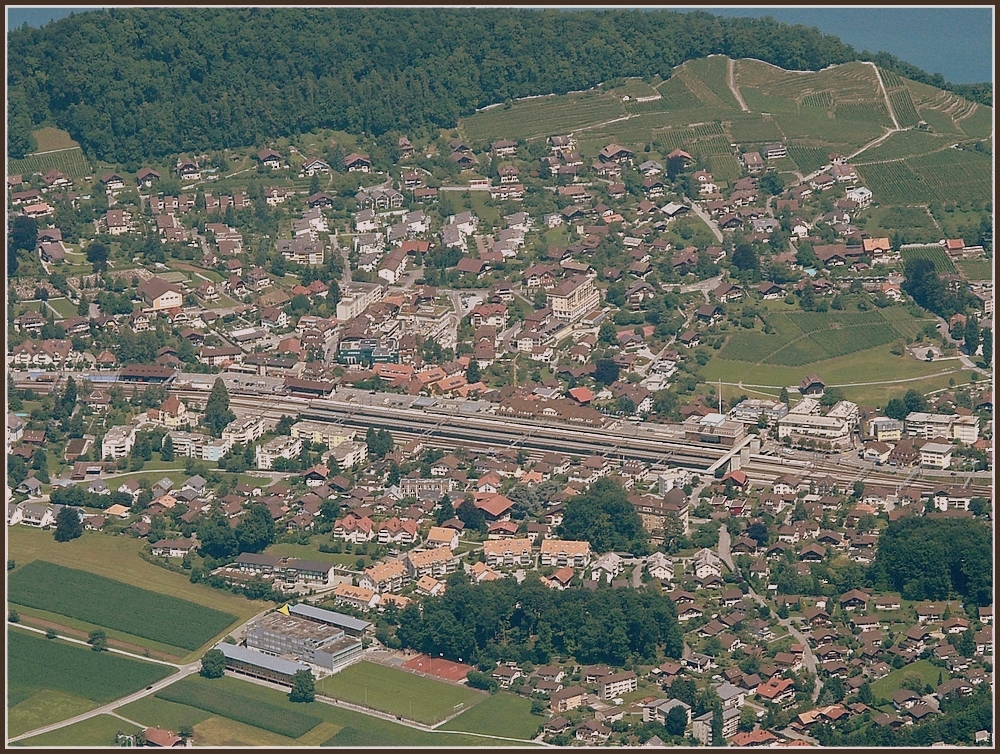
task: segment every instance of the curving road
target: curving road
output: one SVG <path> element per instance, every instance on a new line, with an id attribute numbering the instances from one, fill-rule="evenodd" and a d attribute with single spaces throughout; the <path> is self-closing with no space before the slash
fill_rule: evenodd
<path id="1" fill-rule="evenodd" d="M 803 662 L 808 671 L 815 677 L 815 684 L 812 696 L 813 705 L 815 704 L 822 689 L 822 682 L 817 671 L 817 660 L 806 638 L 793 623 L 790 618 L 784 619 L 778 618 L 779 623 L 786 628 L 789 632 L 804 648 Z M 725 524 L 719 530 L 718 552 L 720 557 L 733 573 L 737 572 L 730 551 L 731 537 Z M 766 600 L 758 594 L 748 585 L 748 595 L 762 606 L 766 605 Z"/>

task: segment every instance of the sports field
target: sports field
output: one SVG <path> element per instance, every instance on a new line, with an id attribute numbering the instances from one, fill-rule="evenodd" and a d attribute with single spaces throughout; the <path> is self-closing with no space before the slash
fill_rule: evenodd
<path id="1" fill-rule="evenodd" d="M 485 694 L 466 687 L 438 681 L 382 665 L 363 661 L 317 682 L 317 692 L 327 696 L 375 709 L 427 724 L 434 724 L 454 713 L 458 704 L 468 708 L 483 702 L 486 698 Z"/>
<path id="2" fill-rule="evenodd" d="M 81 713 L 158 681 L 175 671 L 163 665 L 148 663 L 107 652 L 95 652 L 88 648 L 17 629 L 10 629 L 8 633 L 7 671 L 8 675 L 8 722 L 10 735 L 17 735 Z"/>
<path id="3" fill-rule="evenodd" d="M 530 714 L 531 700 L 514 694 L 500 693 L 491 696 L 442 726 L 442 729 L 529 739 L 533 738 L 539 726 L 544 722 L 544 718 Z"/>
<path id="4" fill-rule="evenodd" d="M 174 597 L 167 596 L 112 579 L 40 560 L 36 560 L 12 572 L 8 581 L 8 598 L 12 603 L 37 608 L 188 650 L 195 650 L 236 622 L 236 616 Z"/>

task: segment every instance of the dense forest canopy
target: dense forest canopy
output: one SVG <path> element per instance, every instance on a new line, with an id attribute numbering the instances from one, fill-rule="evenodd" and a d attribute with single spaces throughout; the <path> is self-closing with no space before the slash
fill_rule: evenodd
<path id="1" fill-rule="evenodd" d="M 680 657 L 684 643 L 672 600 L 657 588 L 629 589 L 600 588 L 596 590 L 577 589 L 562 591 L 546 588 L 533 573 L 522 584 L 510 578 L 472 586 L 464 574 L 452 574 L 445 594 L 425 600 L 422 611 L 413 604 L 398 614 L 397 638 L 402 646 L 451 659 L 489 665 L 500 659 L 545 664 L 556 655 L 571 655 L 583 663 L 605 662 L 619 666 L 629 661 L 653 662 L 663 655 L 674 658 Z"/>
<path id="2" fill-rule="evenodd" d="M 675 65 L 711 54 L 757 58 L 785 68 L 814 70 L 860 58 L 853 48 L 813 28 L 776 23 L 773 19 L 719 18 L 705 12 L 490 9 L 156 8 L 135 7 L 80 14 L 44 26 L 14 30 L 8 34 L 9 144 L 25 146 L 32 127 L 50 121 L 70 132 L 89 156 L 126 164 L 182 152 L 260 144 L 265 140 L 324 128 L 379 135 L 387 131 L 451 127 L 476 108 L 518 97 L 586 89 L 616 77 L 667 75 Z M 879 63 L 890 68 L 908 65 L 881 54 Z M 907 75 L 932 79 L 909 65 Z"/>
<path id="3" fill-rule="evenodd" d="M 871 567 L 870 575 L 877 587 L 887 588 L 900 592 L 904 599 L 921 600 L 944 600 L 956 594 L 963 596 L 966 606 L 984 606 L 992 604 L 992 540 L 990 527 L 982 521 L 968 518 L 938 519 L 910 516 L 890 523 L 879 539 L 877 555 Z"/>

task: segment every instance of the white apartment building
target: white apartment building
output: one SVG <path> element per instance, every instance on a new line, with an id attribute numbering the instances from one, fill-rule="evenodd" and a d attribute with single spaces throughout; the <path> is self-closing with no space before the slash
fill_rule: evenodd
<path id="1" fill-rule="evenodd" d="M 232 422 L 223 430 L 222 439 L 229 441 L 233 445 L 247 445 L 263 435 L 265 426 L 265 421 L 262 416 L 260 417 L 253 417 L 241 420 L 237 419 Z"/>
<path id="2" fill-rule="evenodd" d="M 850 445 L 851 434 L 858 423 L 859 413 L 857 405 L 847 401 L 838 402 L 826 415 L 821 415 L 819 402 L 811 398 L 804 398 L 790 410 L 788 414 L 778 421 L 778 439 L 787 437 L 796 438 L 800 437 L 825 440 L 835 445 Z"/>
<path id="3" fill-rule="evenodd" d="M 760 417 L 762 413 L 769 423 L 773 423 L 785 416 L 788 412 L 788 408 L 784 402 L 761 399 L 746 399 L 732 409 L 729 415 L 731 419 L 747 424 L 756 425 Z"/>
<path id="4" fill-rule="evenodd" d="M 553 317 L 563 321 L 576 321 L 600 304 L 600 294 L 594 283 L 593 278 L 585 275 L 574 275 L 547 294 L 547 304 L 552 310 Z"/>
<path id="5" fill-rule="evenodd" d="M 115 459 L 127 457 L 135 443 L 136 425 L 121 425 L 112 427 L 105 436 L 102 442 L 102 459 Z"/>
<path id="6" fill-rule="evenodd" d="M 354 439 L 355 433 L 341 425 L 312 421 L 301 421 L 291 426 L 291 436 L 313 443 L 325 445 L 329 448 L 334 448 L 347 441 Z"/>
<path id="7" fill-rule="evenodd" d="M 486 559 L 486 564 L 492 567 L 531 567 L 534 563 L 530 539 L 512 539 L 508 540 L 488 540 L 483 543 L 484 552 Z"/>
<path id="8" fill-rule="evenodd" d="M 920 450 L 920 465 L 925 468 L 946 469 L 950 467 L 953 447 L 947 444 L 928 442 Z"/>
<path id="9" fill-rule="evenodd" d="M 257 446 L 255 452 L 257 468 L 267 470 L 272 469 L 275 461 L 280 458 L 292 459 L 298 456 L 303 448 L 301 438 L 282 436 L 273 439 L 261 446 Z"/>
<path id="10" fill-rule="evenodd" d="M 369 305 L 382 299 L 386 289 L 386 285 L 379 283 L 345 283 L 341 288 L 341 297 L 338 303 L 336 316 L 339 321 L 346 321 L 355 317 L 362 313 Z"/>

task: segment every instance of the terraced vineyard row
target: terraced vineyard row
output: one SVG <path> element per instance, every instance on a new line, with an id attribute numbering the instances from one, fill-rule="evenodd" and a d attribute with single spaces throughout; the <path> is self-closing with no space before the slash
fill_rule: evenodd
<path id="1" fill-rule="evenodd" d="M 837 118 L 842 118 L 846 120 L 865 122 L 876 122 L 887 126 L 891 126 L 891 120 L 883 100 L 873 100 L 842 102 L 837 102 L 835 113 Z"/>
<path id="2" fill-rule="evenodd" d="M 9 173 L 17 173 L 28 176 L 38 173 L 43 175 L 53 169 L 59 170 L 71 178 L 83 178 L 91 174 L 91 167 L 81 149 L 77 147 L 41 155 L 29 155 L 24 158 L 9 161 L 8 167 Z"/>
<path id="3" fill-rule="evenodd" d="M 904 88 L 889 92 L 889 98 L 898 122 L 901 127 L 906 128 L 915 127 L 920 119 L 908 91 Z"/>
<path id="4" fill-rule="evenodd" d="M 788 154 L 798 166 L 801 171 L 805 174 L 809 174 L 829 163 L 829 156 L 830 150 L 825 149 L 795 146 L 788 147 Z"/>

